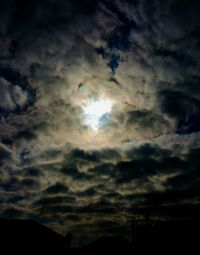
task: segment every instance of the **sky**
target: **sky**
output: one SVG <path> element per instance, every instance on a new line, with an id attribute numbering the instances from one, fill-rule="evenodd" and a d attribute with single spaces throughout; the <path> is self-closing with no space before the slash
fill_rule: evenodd
<path id="1" fill-rule="evenodd" d="M 148 214 L 160 219 L 173 218 L 181 219 L 198 217 L 200 210 L 200 174 L 200 62 L 200 4 L 194 0 L 151 0 L 102 0 L 98 1 L 86 0 L 3 0 L 0 4 L 0 217 L 12 219 L 32 218 L 63 234 L 70 231 L 77 237 L 81 239 L 127 231 L 127 216 Z"/>

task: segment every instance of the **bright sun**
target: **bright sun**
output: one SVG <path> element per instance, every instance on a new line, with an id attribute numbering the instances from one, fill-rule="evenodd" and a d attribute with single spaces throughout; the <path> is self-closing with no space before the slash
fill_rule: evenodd
<path id="1" fill-rule="evenodd" d="M 95 99 L 88 101 L 84 107 L 83 108 L 85 114 L 86 120 L 86 124 L 90 126 L 94 131 L 96 131 L 98 130 L 101 118 L 104 114 L 106 114 L 110 112 L 112 108 L 112 103 L 110 100 L 101 98 L 99 99 Z"/>

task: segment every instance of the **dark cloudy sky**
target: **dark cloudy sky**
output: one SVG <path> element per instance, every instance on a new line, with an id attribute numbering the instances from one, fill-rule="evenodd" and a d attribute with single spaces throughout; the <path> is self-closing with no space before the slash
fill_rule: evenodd
<path id="1" fill-rule="evenodd" d="M 75 235 L 84 236 L 123 232 L 125 215 L 142 214 L 147 211 L 160 218 L 171 217 L 185 218 L 197 216 L 200 211 L 199 203 L 200 199 L 200 80 L 200 4 L 194 0 L 151 0 L 96 0 L 3 0 L 0 4 L 0 216 L 8 218 L 34 218 L 61 233 L 71 230 Z M 86 124 L 83 106 L 88 99 L 104 97 L 113 102 L 112 111 L 104 116 L 96 133 Z"/>

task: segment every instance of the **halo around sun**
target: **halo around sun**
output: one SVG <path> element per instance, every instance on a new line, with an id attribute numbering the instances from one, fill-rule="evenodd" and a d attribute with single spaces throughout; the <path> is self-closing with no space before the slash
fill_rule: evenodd
<path id="1" fill-rule="evenodd" d="M 100 125 L 101 119 L 104 115 L 109 113 L 112 109 L 112 102 L 108 99 L 103 98 L 99 98 L 97 99 L 92 99 L 86 103 L 86 104 L 83 108 L 85 116 L 85 121 L 86 125 L 90 126 L 94 131 L 98 131 Z"/>

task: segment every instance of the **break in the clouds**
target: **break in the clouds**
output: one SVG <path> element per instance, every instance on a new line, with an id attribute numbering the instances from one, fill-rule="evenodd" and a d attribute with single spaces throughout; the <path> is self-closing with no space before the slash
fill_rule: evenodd
<path id="1" fill-rule="evenodd" d="M 154 1 L 140 0 L 130 1 L 126 0 L 78 1 L 51 0 L 39 1 L 8 0 L 0 2 L 0 175 L 0 212 L 2 217 L 15 218 L 33 217 L 62 233 L 79 230 L 78 235 L 90 236 L 94 233 L 102 233 L 117 230 L 116 222 L 123 219 L 123 215 L 142 214 L 148 211 L 159 217 L 172 216 L 188 217 L 199 212 L 199 180 L 200 96 L 200 47 L 200 18 L 199 14 L 200 6 L 197 1 L 182 1 L 176 0 Z M 104 102 L 100 106 L 94 102 Z"/>

